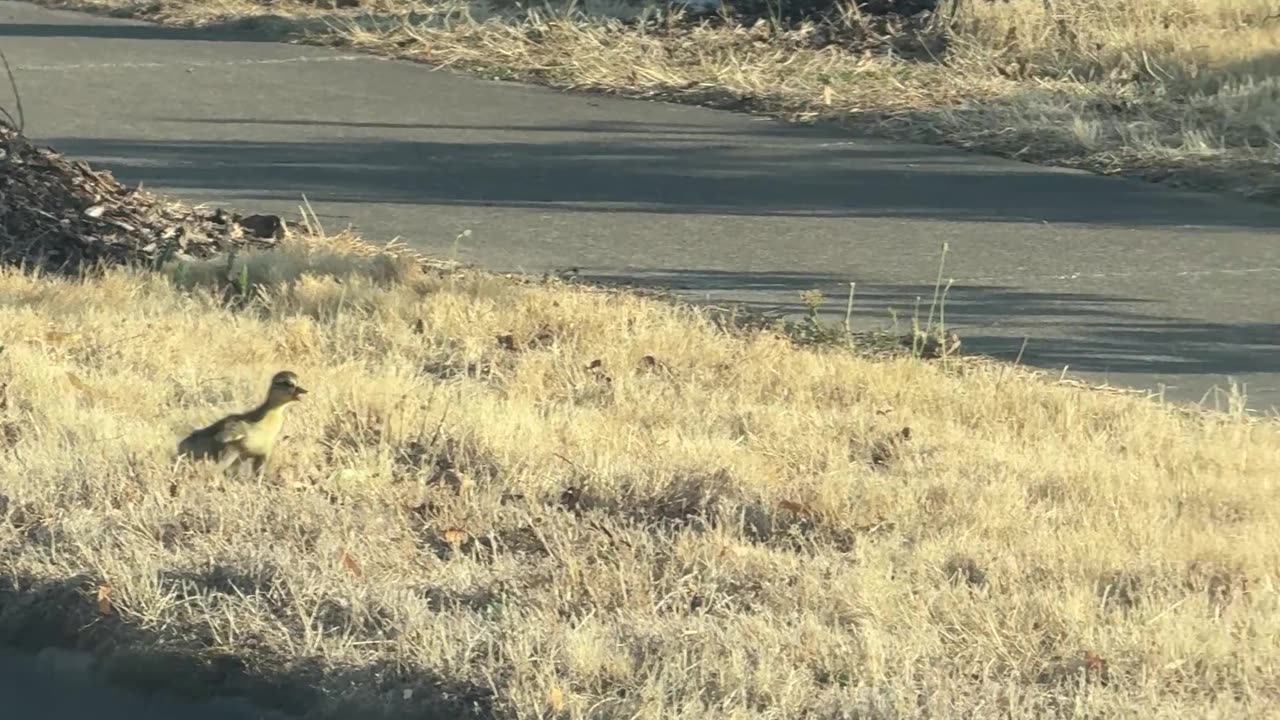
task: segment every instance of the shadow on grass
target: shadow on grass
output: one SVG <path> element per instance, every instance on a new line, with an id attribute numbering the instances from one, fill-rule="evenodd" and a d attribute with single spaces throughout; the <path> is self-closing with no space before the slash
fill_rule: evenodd
<path id="1" fill-rule="evenodd" d="M 0 579 L 0 647 L 29 654 L 50 648 L 88 652 L 96 659 L 96 674 L 112 686 L 136 695 L 165 697 L 191 703 L 234 697 L 247 699 L 259 708 L 292 716 L 343 718 L 487 719 L 496 717 L 489 689 L 440 677 L 418 668 L 388 662 L 356 667 L 323 666 L 318 659 L 299 657 L 269 657 L 250 636 L 238 642 L 244 654 L 232 655 L 212 651 L 213 640 L 196 627 L 145 630 L 114 615 L 103 616 L 96 611 L 94 579 L 82 576 L 53 581 L 7 577 Z M 210 570 L 211 574 L 184 576 L 183 580 L 216 591 L 227 579 Z M 93 708 L 94 717 L 112 718 L 112 708 Z"/>

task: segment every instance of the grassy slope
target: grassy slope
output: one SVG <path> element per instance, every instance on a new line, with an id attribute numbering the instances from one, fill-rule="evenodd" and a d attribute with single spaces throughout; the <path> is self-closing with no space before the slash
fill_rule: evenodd
<path id="1" fill-rule="evenodd" d="M 1280 145 L 1274 120 L 1280 109 L 1280 0 L 1017 0 L 965 3 L 942 12 L 952 23 L 928 27 L 923 45 L 853 12 L 830 26 L 775 32 L 764 26 L 741 28 L 624 24 L 615 19 L 637 16 L 637 6 L 619 2 L 575 3 L 572 11 L 515 12 L 509 4 L 370 0 L 363 10 L 322 10 L 323 3 L 241 0 L 41 0 L 47 4 L 119 12 L 177 24 L 202 24 L 249 20 L 277 31 L 306 26 L 313 40 L 556 85 L 739 107 L 804 120 L 829 120 L 892 137 L 952 144 L 1032 161 L 1128 174 L 1190 187 L 1226 190 L 1274 202 L 1280 195 L 1274 171 Z"/>
<path id="2" fill-rule="evenodd" d="M 1263 717 L 1280 697 L 1280 621 L 1275 584 L 1280 557 L 1280 434 L 1273 423 L 1183 415 L 1143 400 L 1055 385 L 997 365 L 865 359 L 840 350 L 797 347 L 771 334 L 726 335 L 689 309 L 556 285 L 520 284 L 478 273 L 429 273 L 390 258 L 356 258 L 294 245 L 249 261 L 262 297 L 238 311 L 217 303 L 211 282 L 218 264 L 197 264 L 162 276 L 118 271 L 79 283 L 0 272 L 0 568 L 15 586 L 0 594 L 0 640 L 37 643 L 90 637 L 101 654 L 131 644 L 147 651 L 109 664 L 138 681 L 171 673 L 175 656 L 203 658 L 208 678 L 245 673 L 274 683 L 255 688 L 288 707 L 373 702 L 390 711 L 456 717 L 460 704 L 502 717 L 640 718 L 863 717 Z M 222 480 L 171 458 L 179 433 L 252 401 L 282 365 L 298 371 L 312 393 L 289 417 L 283 449 L 266 481 Z"/>

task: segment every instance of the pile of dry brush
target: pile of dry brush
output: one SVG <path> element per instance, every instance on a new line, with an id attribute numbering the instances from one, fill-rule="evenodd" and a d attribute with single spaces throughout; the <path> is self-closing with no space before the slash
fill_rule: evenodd
<path id="1" fill-rule="evenodd" d="M 91 169 L 85 162 L 68 160 L 50 148 L 34 145 L 23 135 L 19 123 L 6 114 L 0 118 L 0 263 L 58 272 L 75 273 L 105 264 L 134 264 L 157 265 L 176 257 L 207 257 L 237 248 L 268 247 L 283 237 L 287 225 L 275 215 L 239 216 L 225 211 L 189 207 L 119 183 L 109 172 Z"/>

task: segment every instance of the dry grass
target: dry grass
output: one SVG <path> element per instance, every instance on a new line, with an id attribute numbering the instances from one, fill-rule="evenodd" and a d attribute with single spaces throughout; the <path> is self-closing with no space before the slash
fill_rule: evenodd
<path id="1" fill-rule="evenodd" d="M 932 20 L 892 28 L 849 10 L 832 23 L 775 30 L 765 23 L 752 27 L 682 23 L 625 2 L 574 3 L 569 9 L 514 10 L 510 4 L 368 0 L 362 10 L 331 11 L 291 0 L 266 3 L 249 0 L 44 0 L 56 4 L 122 11 L 174 23 L 199 24 L 251 19 L 277 28 L 304 28 L 312 41 L 341 43 L 378 52 L 573 88 L 661 97 L 749 109 L 804 120 L 829 120 L 893 137 L 957 145 L 1040 162 L 1134 175 L 1191 187 L 1228 190 L 1267 200 L 1280 198 L 1275 169 L 1280 150 L 1275 119 L 1280 113 L 1280 0 L 1048 0 L 968 1 L 944 7 Z"/>
<path id="2" fill-rule="evenodd" d="M 841 350 L 796 346 L 770 333 L 726 334 L 693 310 L 645 299 L 465 272 L 426 272 L 402 260 L 293 246 L 247 260 L 256 300 L 226 305 L 218 288 L 219 261 L 170 268 L 165 275 L 117 270 L 79 282 L 0 272 L 0 570 L 0 642 L 92 644 L 115 674 L 141 683 L 172 684 L 174 666 L 293 709 L 311 705 L 411 717 L 728 718 L 1265 717 L 1280 699 L 1280 615 L 1275 582 L 1280 565 L 1280 435 L 1274 423 L 1179 413 L 1148 401 L 1055 385 L 996 365 L 867 359 Z M 288 419 L 283 447 L 264 480 L 224 480 L 171 457 L 181 432 L 255 400 L 271 373 L 287 366 L 313 391 Z"/>

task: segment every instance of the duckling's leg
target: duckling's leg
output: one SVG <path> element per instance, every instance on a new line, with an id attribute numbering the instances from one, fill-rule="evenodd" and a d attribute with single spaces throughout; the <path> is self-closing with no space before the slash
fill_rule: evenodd
<path id="1" fill-rule="evenodd" d="M 266 463 L 267 455 L 260 455 L 252 457 L 252 469 L 254 474 L 261 478 L 262 474 L 262 470 Z"/>
<path id="2" fill-rule="evenodd" d="M 224 472 L 233 465 L 240 459 L 240 452 L 236 449 L 231 447 L 227 447 L 222 450 L 217 465 L 218 472 Z"/>

